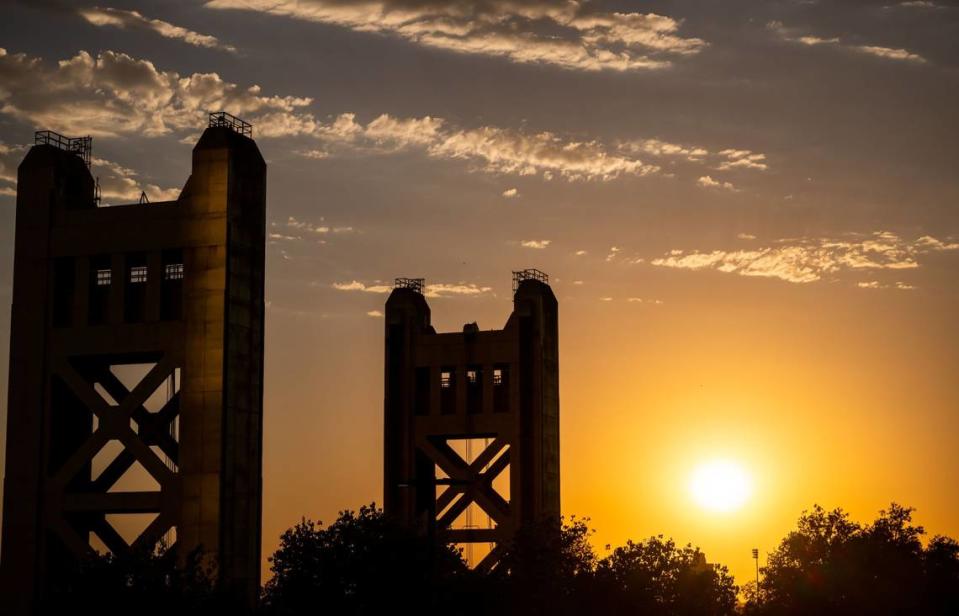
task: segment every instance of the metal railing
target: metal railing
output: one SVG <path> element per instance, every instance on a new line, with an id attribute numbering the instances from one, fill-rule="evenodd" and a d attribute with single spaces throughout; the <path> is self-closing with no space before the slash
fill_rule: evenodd
<path id="1" fill-rule="evenodd" d="M 422 294 L 425 286 L 425 278 L 396 278 L 394 282 L 394 289 L 409 289 L 421 294 Z"/>
<path id="2" fill-rule="evenodd" d="M 92 142 L 92 137 L 90 136 L 71 138 L 49 130 L 35 131 L 35 145 L 51 145 L 63 151 L 73 153 L 79 156 L 89 168 L 91 164 Z"/>
<path id="3" fill-rule="evenodd" d="M 544 284 L 549 284 L 549 278 L 547 274 L 537 269 L 528 268 L 526 269 L 512 272 L 513 278 L 512 289 L 515 294 L 521 282 L 528 280 L 535 280 Z"/>
<path id="4" fill-rule="evenodd" d="M 209 127 L 226 127 L 241 135 L 252 138 L 253 126 L 249 123 L 244 121 L 237 117 L 222 111 L 209 113 Z"/>

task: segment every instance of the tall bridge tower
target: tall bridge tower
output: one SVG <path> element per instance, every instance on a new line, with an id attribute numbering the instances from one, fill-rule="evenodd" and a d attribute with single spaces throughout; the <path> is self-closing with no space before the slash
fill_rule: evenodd
<path id="1" fill-rule="evenodd" d="M 0 586 L 0 602 L 6 615 L 29 615 L 67 567 L 96 547 L 116 553 L 134 548 L 151 549 L 164 539 L 182 556 L 199 546 L 207 560 L 216 565 L 220 582 L 241 602 L 255 603 L 259 587 L 260 541 L 266 165 L 253 139 L 251 126 L 225 113 L 216 113 L 193 150 L 191 175 L 176 201 L 100 207 L 96 184 L 89 171 L 89 139 L 70 139 L 42 131 L 19 167 Z"/>
<path id="2" fill-rule="evenodd" d="M 473 323 L 465 325 L 462 332 L 438 333 L 432 327 L 422 279 L 398 279 L 386 305 L 384 505 L 386 514 L 438 540 L 460 545 L 478 569 L 495 567 L 506 544 L 521 525 L 560 516 L 559 451 L 558 305 L 545 274 L 536 270 L 514 272 L 514 309 L 503 329 L 482 331 Z"/>

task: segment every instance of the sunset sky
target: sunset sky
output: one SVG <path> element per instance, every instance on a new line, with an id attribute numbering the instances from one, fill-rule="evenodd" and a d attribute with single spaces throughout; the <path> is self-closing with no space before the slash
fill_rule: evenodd
<path id="1" fill-rule="evenodd" d="M 63 2 L 24 0 L 0 8 L 0 393 L 5 423 L 16 169 L 37 128 L 93 137 L 94 165 L 108 204 L 175 198 L 190 172 L 190 151 L 210 112 L 223 109 L 248 120 L 269 167 L 263 532 L 264 558 L 275 549 L 280 533 L 306 516 L 329 522 L 339 510 L 382 499 L 383 304 L 394 276 L 424 277 L 437 330 L 457 330 L 474 319 L 484 329 L 501 328 L 511 309 L 510 270 L 534 266 L 548 273 L 560 307 L 561 483 L 563 513 L 591 517 L 597 548 L 661 533 L 703 547 L 710 561 L 728 564 L 741 584 L 754 576 L 750 548 L 771 551 L 805 507 L 843 507 L 863 521 L 893 501 L 914 506 L 929 533 L 959 534 L 959 156 L 959 5 L 950 1 L 703 0 L 634 2 L 511 0 L 259 0 Z M 699 505 L 688 490 L 696 468 L 715 459 L 733 462 L 747 474 L 751 492 L 739 508 L 719 513 Z"/>

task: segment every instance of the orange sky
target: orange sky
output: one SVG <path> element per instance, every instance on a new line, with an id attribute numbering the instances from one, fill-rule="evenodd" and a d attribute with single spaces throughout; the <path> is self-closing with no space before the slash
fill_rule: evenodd
<path id="1" fill-rule="evenodd" d="M 661 533 L 702 547 L 711 561 L 728 564 L 741 583 L 753 576 L 752 547 L 769 552 L 810 506 L 843 507 L 863 522 L 894 500 L 914 507 L 928 531 L 958 536 L 959 355 L 955 315 L 959 313 L 959 159 L 955 145 L 959 136 L 959 10 L 945 3 L 740 1 L 584 2 L 513 0 L 403 3 L 405 21 L 392 19 L 398 0 L 190 2 L 12 3 L 0 19 L 0 347 L 8 346 L 16 170 L 35 129 L 94 135 L 94 166 L 107 204 L 174 198 L 189 172 L 190 149 L 207 110 L 223 108 L 249 121 L 269 166 L 263 554 L 272 552 L 282 531 L 306 516 L 329 522 L 341 509 L 381 500 L 383 304 L 394 276 L 426 276 L 437 329 L 455 331 L 474 319 L 482 328 L 502 328 L 510 309 L 510 270 L 534 266 L 549 273 L 560 307 L 562 511 L 592 517 L 597 547 Z M 686 488 L 692 468 L 715 457 L 737 460 L 754 476 L 754 493 L 741 510 L 719 516 L 692 504 Z"/>

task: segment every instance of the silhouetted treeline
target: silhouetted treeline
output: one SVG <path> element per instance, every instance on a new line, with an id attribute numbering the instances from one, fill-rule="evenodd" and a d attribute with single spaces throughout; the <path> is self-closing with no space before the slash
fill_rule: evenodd
<path id="1" fill-rule="evenodd" d="M 392 522 L 374 505 L 343 513 L 328 527 L 306 519 L 284 533 L 271 561 L 272 577 L 264 588 L 260 612 L 265 616 L 401 614 L 413 610 L 427 614 L 472 615 L 499 614 L 701 616 L 858 615 L 882 616 L 959 614 L 959 543 L 938 535 L 922 545 L 923 529 L 912 524 L 912 510 L 894 504 L 869 525 L 856 524 L 843 510 L 826 511 L 818 506 L 802 515 L 797 526 L 769 556 L 758 591 L 754 581 L 739 589 L 725 566 L 707 563 L 701 550 L 658 536 L 612 549 L 601 559 L 591 545 L 588 521 L 574 518 L 561 524 L 547 521 L 520 530 L 497 567 L 487 574 L 470 570 L 456 549 L 433 542 Z M 82 564 L 50 598 L 50 614 L 65 608 L 100 614 L 177 614 L 243 613 L 234 606 L 228 606 L 209 580 L 212 572 L 193 556 L 178 570 L 171 554 L 160 553 L 121 557 L 98 557 Z"/>
<path id="2" fill-rule="evenodd" d="M 951 538 L 935 535 L 924 548 L 921 539 L 924 529 L 912 523 L 912 509 L 893 504 L 872 523 L 864 526 L 850 520 L 848 514 L 839 508 L 829 512 L 818 506 L 800 516 L 797 530 L 791 532 L 769 556 L 757 593 L 754 583 L 745 590 L 749 600 L 745 612 L 751 615 L 863 614 L 890 615 L 959 614 L 959 544 Z"/>

